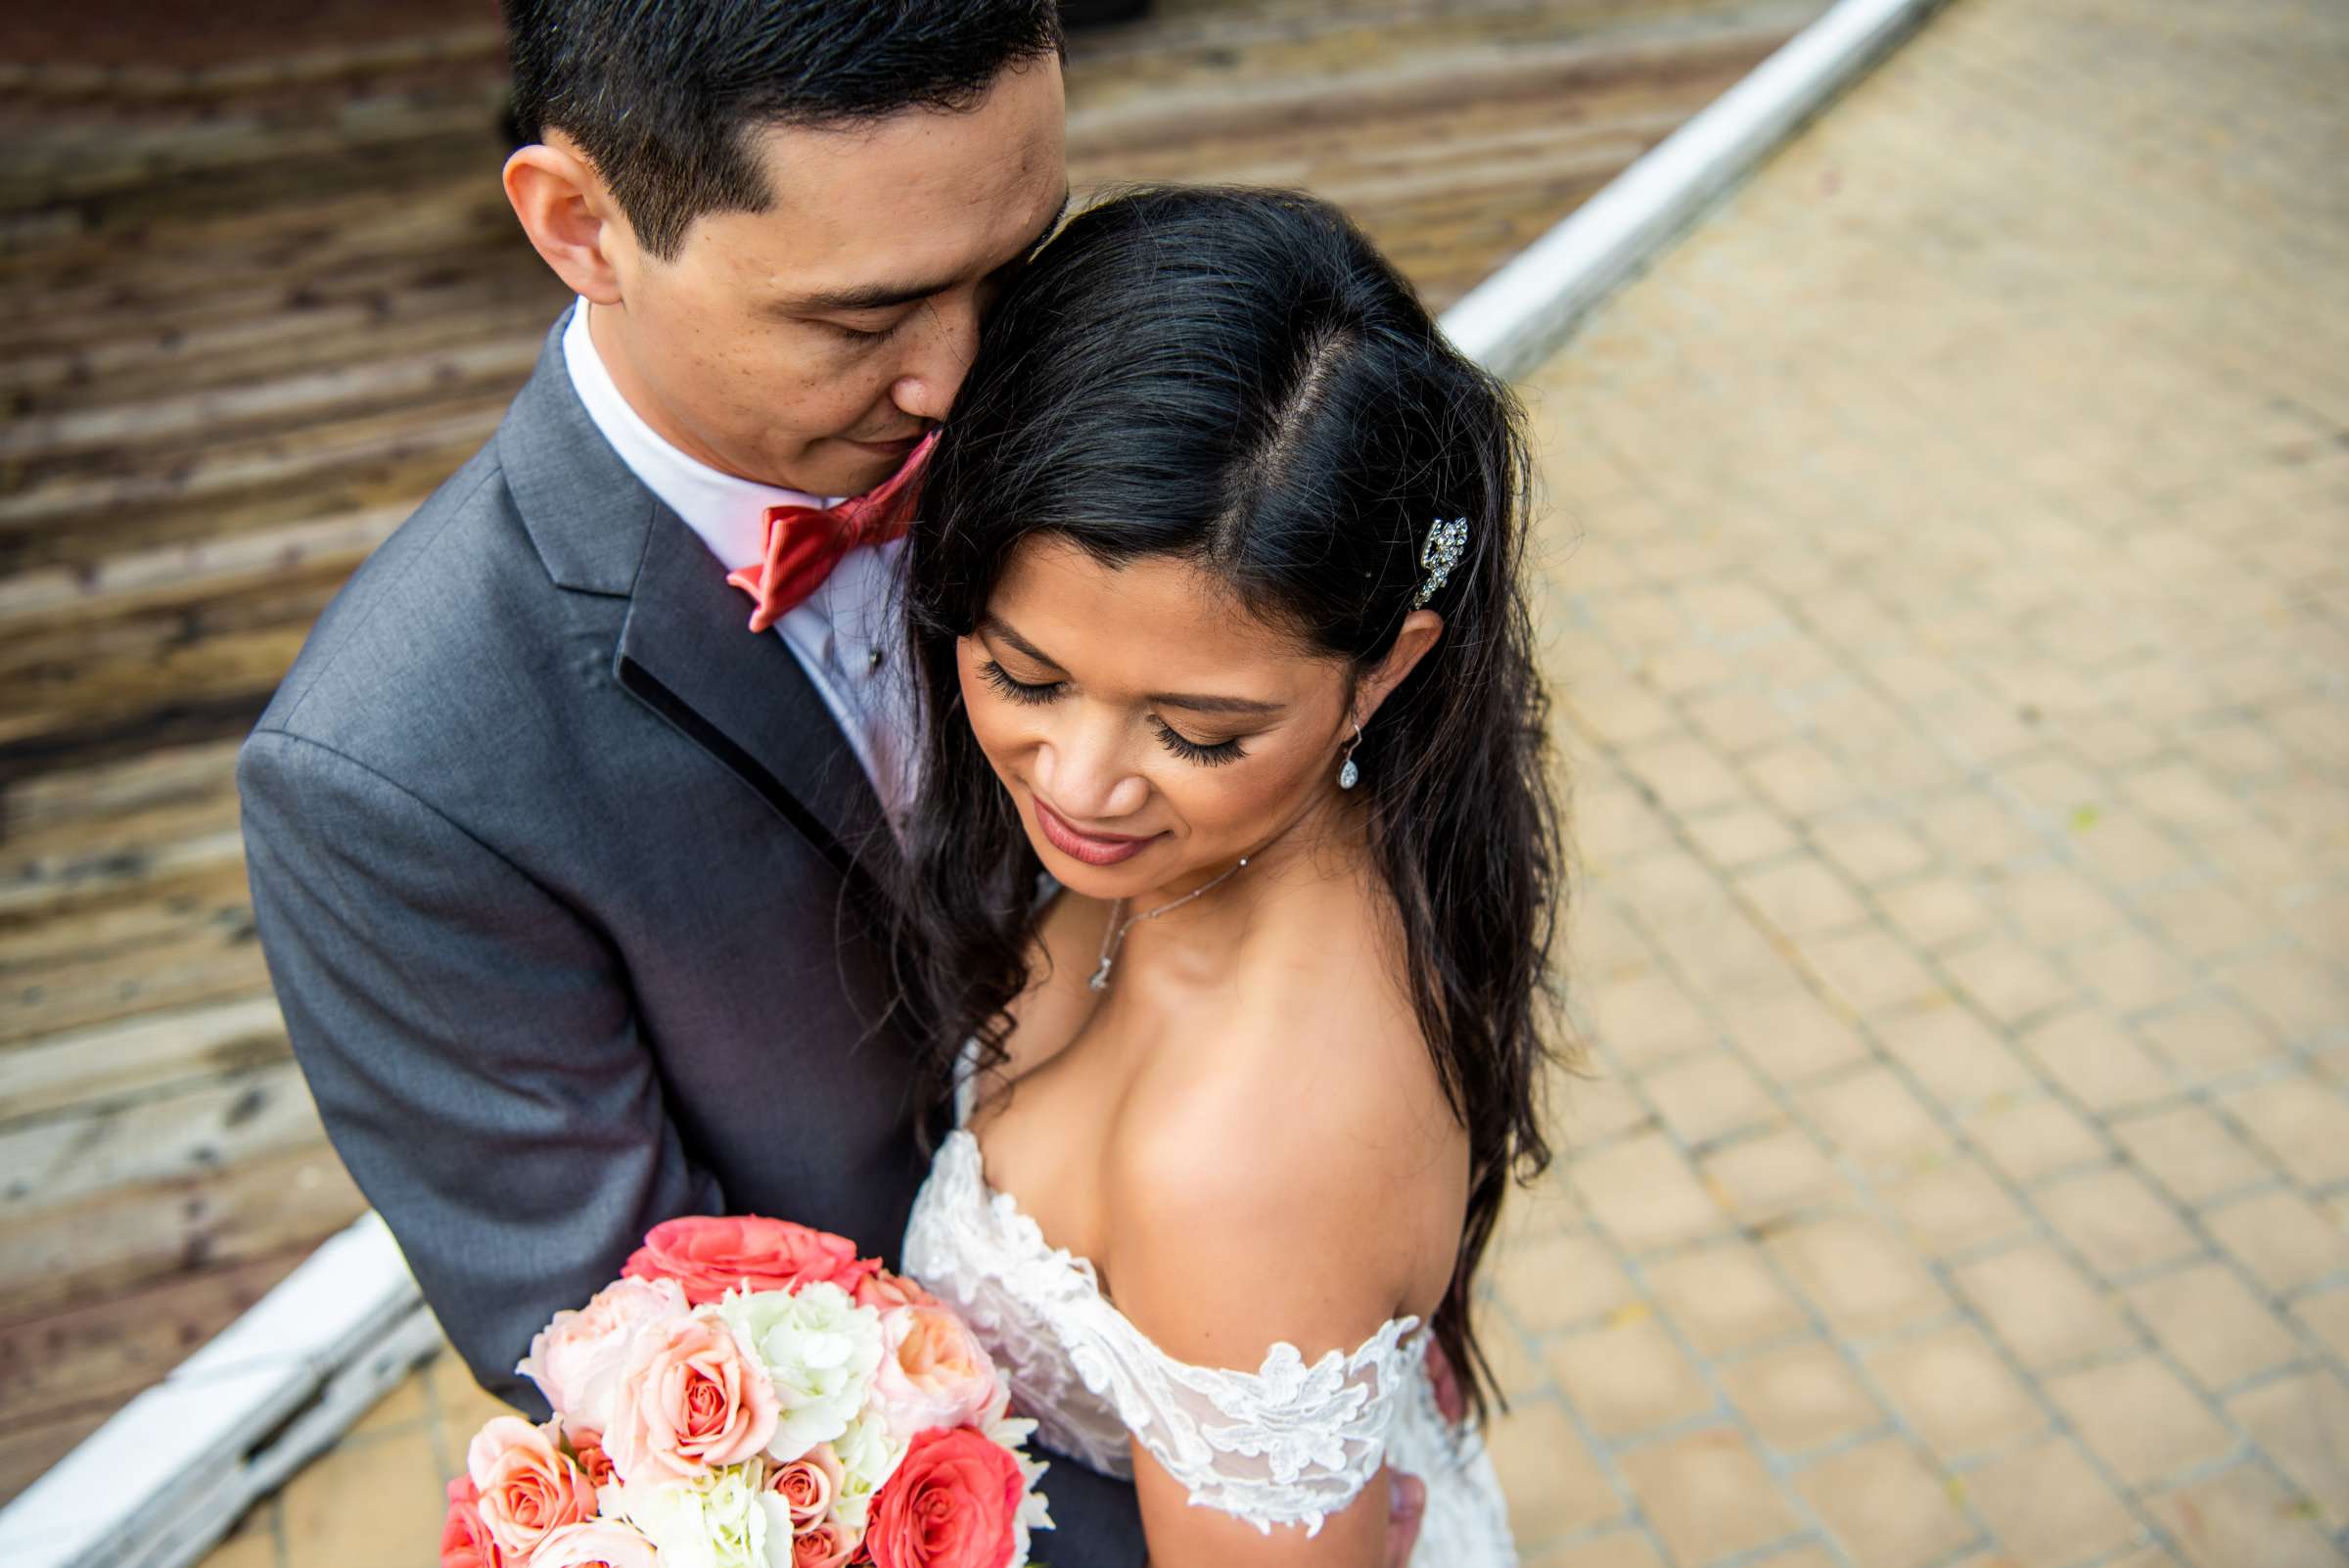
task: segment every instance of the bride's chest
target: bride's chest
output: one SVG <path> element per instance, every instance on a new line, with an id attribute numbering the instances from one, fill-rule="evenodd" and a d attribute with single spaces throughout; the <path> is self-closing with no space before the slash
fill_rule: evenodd
<path id="1" fill-rule="evenodd" d="M 1106 1188 L 1114 1126 L 1128 1086 L 1100 1053 L 1071 1048 L 1022 1072 L 1015 1065 L 978 1101 L 967 1127 L 982 1151 L 991 1189 L 1011 1195 L 1050 1246 L 1092 1261 L 1106 1276 L 1112 1260 L 1110 1208 Z"/>

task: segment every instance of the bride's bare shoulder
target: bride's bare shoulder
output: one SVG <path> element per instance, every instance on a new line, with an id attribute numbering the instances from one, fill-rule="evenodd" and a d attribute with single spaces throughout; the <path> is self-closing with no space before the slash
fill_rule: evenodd
<path id="1" fill-rule="evenodd" d="M 1451 1112 L 1407 1003 L 1363 1001 L 1362 988 L 1313 984 L 1284 996 L 1257 995 L 1240 984 L 1205 1038 L 1164 1054 L 1136 1081 L 1112 1142 L 1107 1192 L 1120 1303 L 1169 1314 L 1199 1349 L 1221 1336 L 1286 1338 L 1308 1353 L 1353 1348 L 1390 1316 L 1432 1312 L 1451 1275 L 1467 1200 L 1467 1140 Z M 1255 1364 L 1236 1342 L 1222 1364 Z M 1229 1286 L 1203 1290 L 1199 1282 L 1210 1275 Z"/>

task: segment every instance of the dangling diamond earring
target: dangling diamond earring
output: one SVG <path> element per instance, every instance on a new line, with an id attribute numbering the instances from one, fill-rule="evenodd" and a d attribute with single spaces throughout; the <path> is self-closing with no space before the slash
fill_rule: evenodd
<path id="1" fill-rule="evenodd" d="M 1342 790 L 1353 790 L 1359 783 L 1360 771 L 1353 754 L 1363 739 L 1360 725 L 1357 722 L 1355 726 L 1355 739 L 1349 746 L 1339 774 L 1338 781 Z"/>

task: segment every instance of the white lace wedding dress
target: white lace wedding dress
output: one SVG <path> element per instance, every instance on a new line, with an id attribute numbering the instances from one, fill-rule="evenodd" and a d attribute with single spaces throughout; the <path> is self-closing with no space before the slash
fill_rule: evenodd
<path id="1" fill-rule="evenodd" d="M 1130 1443 L 1136 1440 L 1189 1491 L 1193 1505 L 1218 1507 L 1257 1526 L 1301 1525 L 1310 1531 L 1353 1500 L 1384 1462 L 1424 1480 L 1428 1504 L 1411 1568 L 1509 1568 L 1517 1562 L 1497 1479 L 1477 1434 L 1450 1427 L 1440 1416 L 1424 1360 L 1425 1336 L 1415 1316 L 1391 1320 L 1350 1357 L 1333 1350 L 1309 1366 L 1293 1344 L 1275 1343 L 1254 1372 L 1180 1363 L 1159 1349 L 1102 1294 L 1090 1262 L 1050 1246 L 1010 1196 L 988 1187 L 976 1137 L 958 1127 L 944 1143 L 912 1209 L 902 1257 L 907 1271 L 962 1311 L 1009 1380 L 1017 1412 L 1037 1418 L 1041 1442 L 1109 1475 L 1131 1478 Z M 1050 1558 L 1048 1537 L 1036 1548 Z"/>

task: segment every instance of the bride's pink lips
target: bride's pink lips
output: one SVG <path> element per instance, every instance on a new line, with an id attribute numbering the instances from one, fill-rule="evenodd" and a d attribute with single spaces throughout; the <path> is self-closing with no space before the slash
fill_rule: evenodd
<path id="1" fill-rule="evenodd" d="M 1078 830 L 1036 797 L 1032 796 L 1039 828 L 1047 840 L 1060 852 L 1090 865 L 1105 866 L 1120 863 L 1141 853 L 1161 835 L 1143 837 L 1090 834 Z"/>

